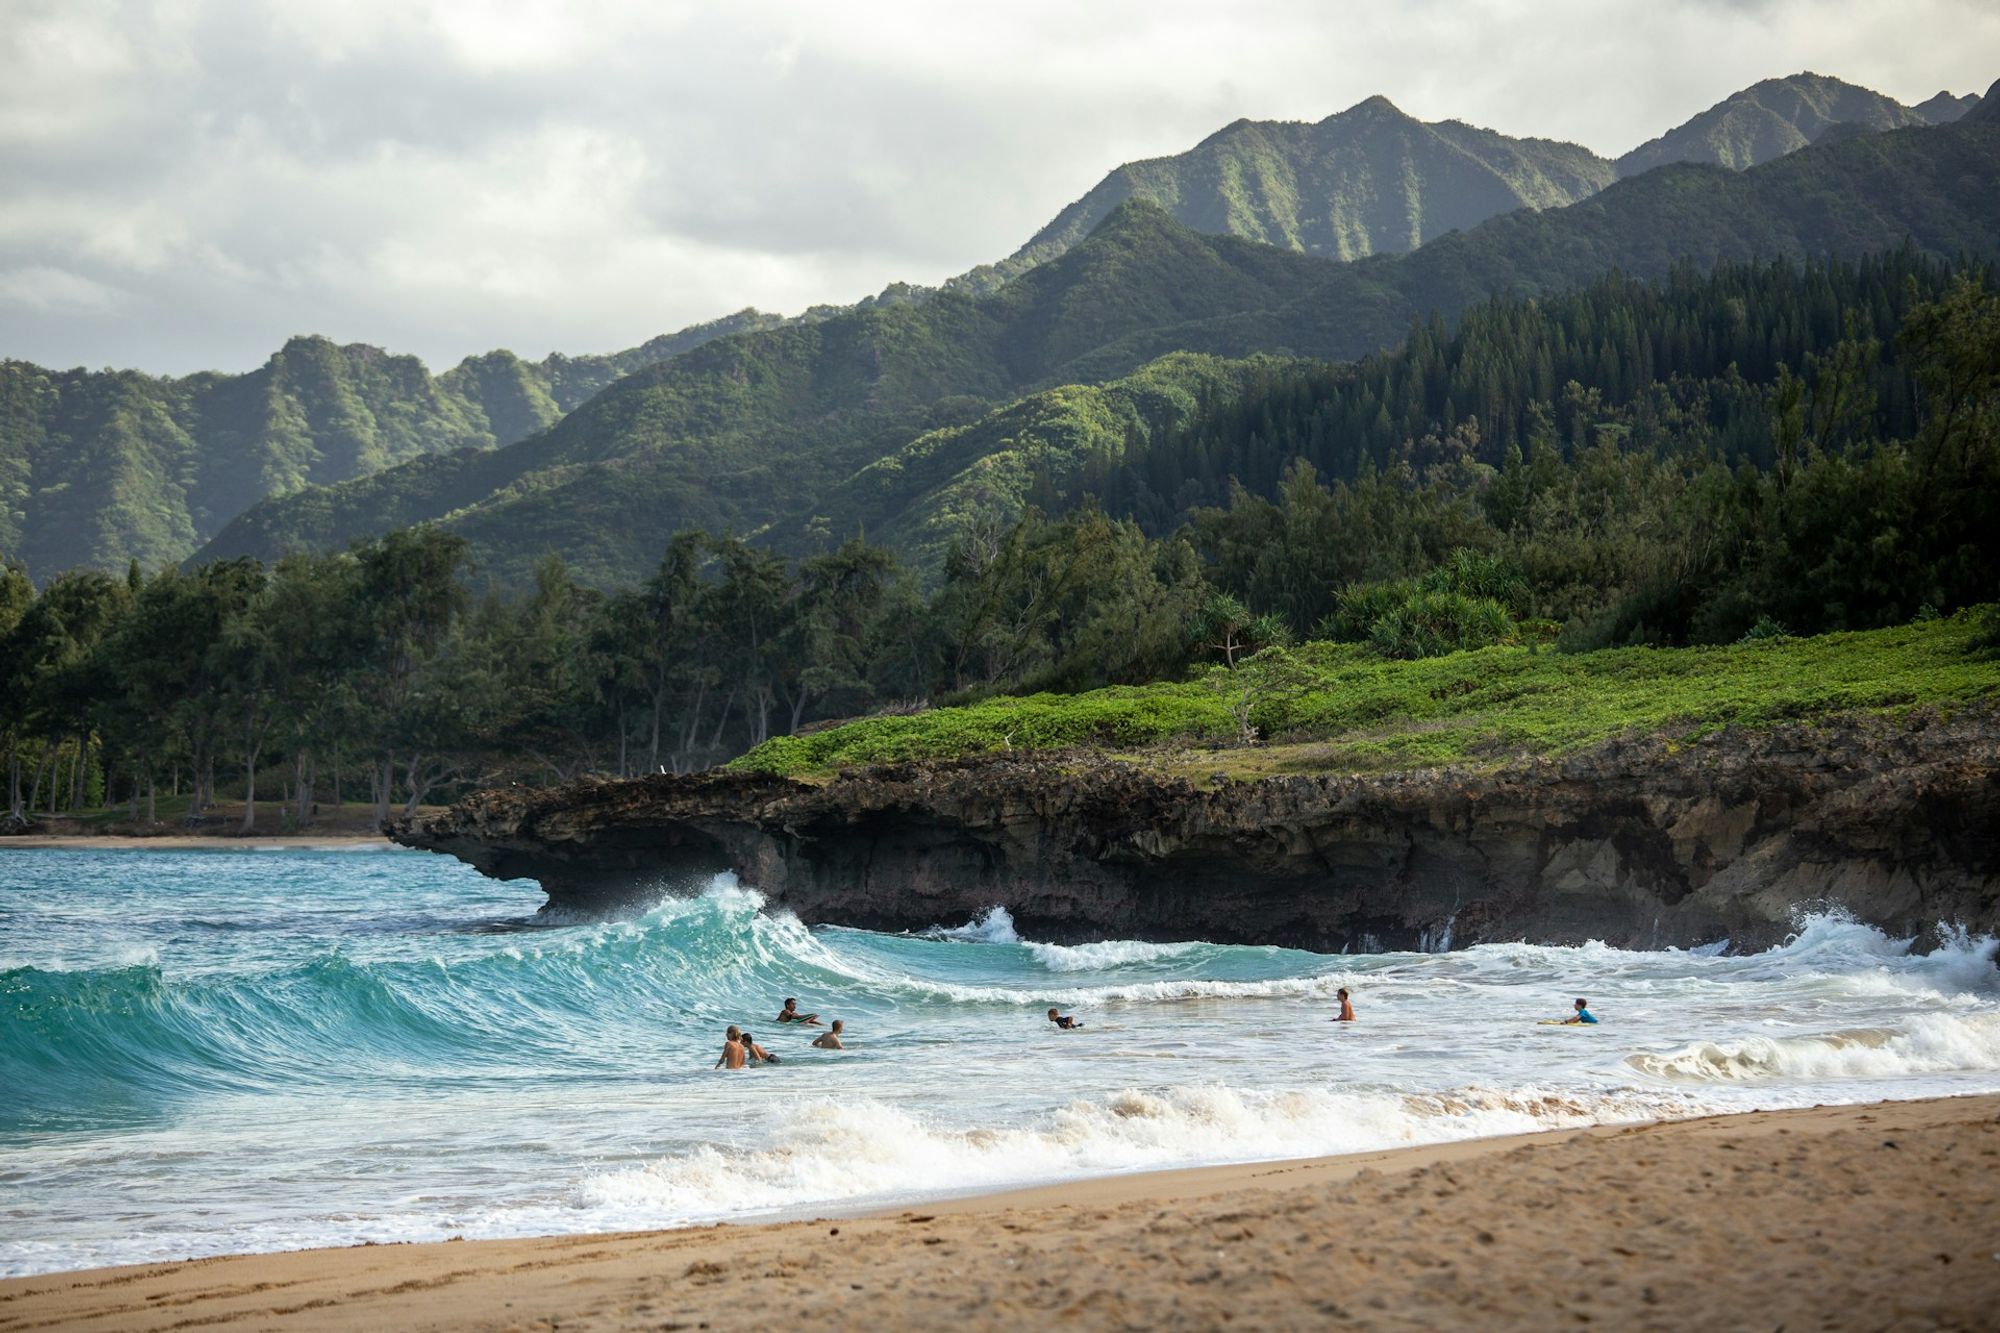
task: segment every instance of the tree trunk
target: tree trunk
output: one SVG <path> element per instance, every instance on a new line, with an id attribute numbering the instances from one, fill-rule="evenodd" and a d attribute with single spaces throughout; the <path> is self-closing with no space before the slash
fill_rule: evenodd
<path id="1" fill-rule="evenodd" d="M 386 827 L 389 819 L 389 808 L 394 769 L 394 756 L 392 750 L 381 762 L 375 776 L 377 780 L 375 796 L 375 807 L 376 825 L 378 829 Z"/>
<path id="2" fill-rule="evenodd" d="M 245 763 L 246 786 L 245 791 L 244 814 L 240 829 L 243 834 L 253 831 L 255 818 L 257 746 L 246 747 Z"/>
<path id="3" fill-rule="evenodd" d="M 18 744 L 10 749 L 10 818 L 17 823 L 24 820 L 25 814 L 22 798 L 21 769 L 21 759 Z"/>
<path id="4" fill-rule="evenodd" d="M 720 750 L 726 725 L 735 701 L 735 691 L 732 691 L 724 700 L 719 714 L 717 723 L 709 743 L 710 752 Z"/>
<path id="5" fill-rule="evenodd" d="M 621 701 L 618 708 L 617 721 L 619 735 L 618 752 L 618 777 L 622 779 L 628 776 L 627 766 L 628 758 L 628 735 L 627 712 L 625 704 Z"/>
<path id="6" fill-rule="evenodd" d="M 147 803 L 146 822 L 149 826 L 156 823 L 156 781 L 149 769 L 146 779 L 146 797 Z"/>
<path id="7" fill-rule="evenodd" d="M 48 794 L 44 814 L 54 816 L 60 813 L 62 794 L 65 784 L 64 766 L 67 755 L 67 745 L 58 741 L 52 748 L 51 769 Z"/>
<path id="8" fill-rule="evenodd" d="M 656 692 L 652 695 L 651 712 L 651 721 L 648 766 L 647 771 L 649 775 L 660 772 L 659 755 L 661 728 L 661 717 L 663 710 L 663 694 Z"/>
<path id="9" fill-rule="evenodd" d="M 76 769 L 72 776 L 72 795 L 70 806 L 73 812 L 81 810 L 87 797 L 87 781 L 90 765 L 89 741 L 87 733 L 79 733 L 77 740 L 78 755 Z"/>
<path id="10" fill-rule="evenodd" d="M 34 810 L 40 798 L 41 786 L 51 758 L 49 749 L 44 743 L 39 754 L 34 778 L 26 808 L 30 813 Z"/>

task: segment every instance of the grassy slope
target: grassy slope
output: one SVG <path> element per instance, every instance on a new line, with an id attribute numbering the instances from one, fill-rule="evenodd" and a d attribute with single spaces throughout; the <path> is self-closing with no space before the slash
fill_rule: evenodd
<path id="1" fill-rule="evenodd" d="M 1953 705 L 2000 698 L 2000 654 L 1972 650 L 1978 616 L 1966 614 L 1885 630 L 1692 649 L 1625 649 L 1572 656 L 1504 647 L 1413 662 L 1385 661 L 1358 647 L 1314 643 L 1297 654 L 1312 669 L 1305 691 L 1259 703 L 1252 720 L 1275 745 L 1184 754 L 1160 748 L 1142 758 L 1197 773 L 1337 772 L 1496 762 L 1523 755 L 1555 755 L 1627 732 L 1672 729 L 1694 733 L 1858 711 Z M 775 738 L 735 762 L 735 768 L 803 775 L 859 764 L 956 757 L 992 751 L 1097 746 L 1114 750 L 1226 743 L 1236 732 L 1218 676 L 1202 681 L 1111 688 L 1070 696 L 1007 697 L 910 716 L 863 719 L 811 735 Z"/>

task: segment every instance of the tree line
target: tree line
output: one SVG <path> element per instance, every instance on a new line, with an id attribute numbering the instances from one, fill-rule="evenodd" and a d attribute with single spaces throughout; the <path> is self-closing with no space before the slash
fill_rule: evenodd
<path id="1" fill-rule="evenodd" d="M 1509 640 L 1572 649 L 1873 627 L 1993 599 L 2000 565 L 2000 305 L 1984 276 L 1904 255 L 1851 267 L 1742 269 L 1645 288 L 1608 282 L 1583 295 L 1598 327 L 1667 340 L 1639 382 L 1565 332 L 1578 305 L 1496 302 L 1450 337 L 1428 332 L 1395 358 L 1279 374 L 1205 410 L 1189 428 L 1132 460 L 1134 478 L 1175 449 L 1227 443 L 1252 480 L 1230 476 L 1221 503 L 1193 505 L 1165 532 L 1130 492 L 1051 497 L 1048 510 L 966 529 L 937 570 L 917 570 L 861 539 L 795 562 L 731 535 L 673 534 L 652 576 L 636 586 L 598 590 L 551 557 L 525 590 L 481 590 L 460 537 L 435 527 L 395 532 L 338 554 L 58 576 L 37 590 L 18 565 L 0 568 L 0 734 L 12 821 L 118 803 L 145 821 L 175 792 L 197 818 L 226 792 L 285 796 L 288 822 L 308 823 L 318 801 L 364 796 L 380 818 L 478 785 L 695 770 L 830 720 L 1005 692 L 1064 691 L 1168 678 L 1304 637 L 1365 641 L 1387 656 L 1419 656 Z M 1363 383 L 1404 386 L 1383 448 L 1367 430 L 1319 467 L 1308 435 L 1375 393 Z M 1722 334 L 1765 316 L 1791 333 L 1739 340 L 1777 350 L 1753 383 Z M 1488 403 L 1466 356 L 1512 349 L 1507 392 Z M 1491 417 L 1459 413 L 1455 375 Z M 1537 346 L 1572 349 L 1545 376 Z M 1423 406 L 1440 387 L 1452 410 L 1428 417 Z M 1813 311 L 1793 319 L 1787 290 Z"/>

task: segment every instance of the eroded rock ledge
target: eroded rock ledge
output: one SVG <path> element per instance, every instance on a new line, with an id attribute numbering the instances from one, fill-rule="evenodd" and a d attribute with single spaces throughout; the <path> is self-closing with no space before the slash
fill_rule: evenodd
<path id="1" fill-rule="evenodd" d="M 1612 742 L 1562 760 L 1525 760 L 1494 771 L 1281 777 L 1204 787 L 1087 753 L 1012 755 L 851 771 L 824 785 L 731 773 L 487 791 L 391 830 L 397 842 L 458 856 L 490 876 L 538 879 L 556 907 L 598 909 L 662 889 L 693 890 L 727 869 L 803 920 L 893 930 L 960 922 L 1004 904 L 1025 936 L 1052 941 L 1125 938 L 1277 944 L 1332 951 L 1510 940 L 1688 946 L 1727 937 L 1747 948 L 1781 940 L 1801 905 L 1829 903 L 1896 934 L 1927 936 L 1942 921 L 1989 933 L 2000 927 L 2000 717 L 1989 707 L 1948 717 L 1859 718 L 1678 741 L 1664 737 Z"/>

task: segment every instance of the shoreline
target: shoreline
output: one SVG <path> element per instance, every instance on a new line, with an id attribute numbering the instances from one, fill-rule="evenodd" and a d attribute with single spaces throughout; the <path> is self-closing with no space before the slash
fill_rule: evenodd
<path id="1" fill-rule="evenodd" d="M 287 851 L 346 850 L 365 847 L 386 850 L 401 850 L 388 837 L 377 834 L 251 834 L 243 835 L 194 835 L 172 834 L 146 835 L 36 834 L 0 836 L 0 850 L 76 850 L 81 851 L 136 850 L 163 851 L 214 850 L 250 851 L 273 850 Z"/>
<path id="2" fill-rule="evenodd" d="M 1989 1186 L 2000 1152 L 2000 1093 L 1564 1130 L 1334 1157 L 1138 1173 L 975 1195 L 863 1215 L 638 1232 L 306 1250 L 66 1272 L 0 1281 L 0 1327 L 81 1330 L 207 1326 L 334 1330 L 386 1327 L 575 1329 L 890 1325 L 1087 1326 L 1344 1323 L 1363 1327 L 1444 1321 L 1499 1328 L 1600 1321 L 1623 1327 L 1735 1326 L 1754 1312 L 1766 1324 L 1978 1326 L 2000 1302 L 2000 1194 Z"/>

